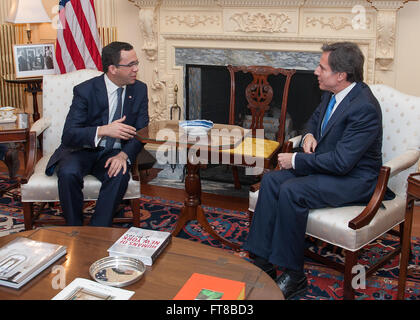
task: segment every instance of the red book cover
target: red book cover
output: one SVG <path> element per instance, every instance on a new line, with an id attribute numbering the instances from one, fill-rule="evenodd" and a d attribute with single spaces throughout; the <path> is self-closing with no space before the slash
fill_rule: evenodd
<path id="1" fill-rule="evenodd" d="M 243 300 L 245 297 L 245 283 L 243 282 L 196 273 L 193 273 L 191 277 L 187 281 L 173 299 L 176 300 Z"/>

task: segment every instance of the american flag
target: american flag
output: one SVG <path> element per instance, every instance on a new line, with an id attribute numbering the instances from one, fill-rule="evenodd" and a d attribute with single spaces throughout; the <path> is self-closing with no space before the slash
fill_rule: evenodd
<path id="1" fill-rule="evenodd" d="M 94 0 L 59 0 L 59 25 L 57 29 L 56 52 L 56 62 L 55 67 L 56 73 L 65 73 L 81 69 L 93 69 L 102 70 L 102 66 L 100 53 L 102 49 L 97 28 L 95 11 L 94 6 Z"/>

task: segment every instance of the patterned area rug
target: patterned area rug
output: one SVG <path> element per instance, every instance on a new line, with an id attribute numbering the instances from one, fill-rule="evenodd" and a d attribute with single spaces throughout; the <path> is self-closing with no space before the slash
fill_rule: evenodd
<path id="1" fill-rule="evenodd" d="M 305 269 L 309 283 L 309 288 L 305 295 L 297 298 L 303 300 L 333 300 L 342 299 L 343 293 L 342 289 L 343 275 L 336 271 L 314 262 L 309 259 L 305 259 Z M 398 283 L 399 260 L 398 256 L 372 276 L 366 279 L 366 288 L 356 289 L 356 299 L 363 300 L 387 300 L 396 299 Z M 169 231 L 174 227 L 183 204 L 179 202 L 143 196 L 141 206 L 141 227 Z M 247 214 L 242 212 L 204 206 L 208 220 L 214 229 L 226 238 L 241 244 L 246 238 L 249 226 Z M 23 217 L 21 204 L 16 195 L 20 192 L 16 189 L 5 193 L 0 200 L 0 236 L 19 231 L 23 229 Z M 412 244 L 413 256 L 410 261 L 406 289 L 406 299 L 413 300 L 420 300 L 420 238 L 412 237 Z M 245 259 L 250 260 L 246 252 L 233 252 L 230 248 L 211 238 L 196 221 L 190 221 L 177 236 L 226 250 Z M 387 235 L 371 245 L 371 250 L 361 255 L 359 262 L 360 265 L 372 264 L 383 254 L 397 244 L 396 238 Z M 343 258 L 339 252 L 334 252 L 328 245 L 322 246 L 308 238 L 306 243 L 310 249 L 321 253 L 325 256 L 342 262 Z M 43 216 L 60 216 L 60 207 L 55 203 L 52 207 L 48 207 L 43 210 Z M 94 207 L 94 202 L 86 204 L 85 210 L 88 214 Z M 128 205 L 119 214 L 130 216 L 131 212 Z M 0 188 L 9 182 L 0 179 Z M 115 225 L 115 227 L 129 227 L 125 225 Z"/>

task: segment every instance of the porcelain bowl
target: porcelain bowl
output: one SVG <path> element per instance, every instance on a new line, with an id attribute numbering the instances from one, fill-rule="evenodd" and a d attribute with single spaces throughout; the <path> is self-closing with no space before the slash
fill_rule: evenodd
<path id="1" fill-rule="evenodd" d="M 179 121 L 179 126 L 189 135 L 207 135 L 209 130 L 213 128 L 213 122 L 209 120 L 188 120 L 184 121 Z"/>

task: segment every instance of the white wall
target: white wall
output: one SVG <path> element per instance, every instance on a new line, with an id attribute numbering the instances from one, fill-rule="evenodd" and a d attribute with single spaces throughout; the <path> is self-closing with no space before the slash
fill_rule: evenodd
<path id="1" fill-rule="evenodd" d="M 420 1 L 411 1 L 406 3 L 403 8 L 399 10 L 398 17 L 397 35 L 396 36 L 397 41 L 396 45 L 394 69 L 396 76 L 396 87 L 398 90 L 408 94 L 420 96 L 420 82 L 419 78 L 420 74 Z"/>

